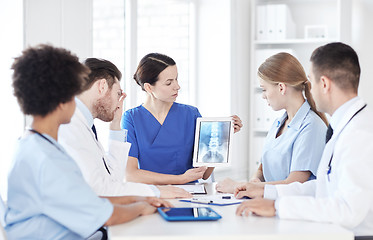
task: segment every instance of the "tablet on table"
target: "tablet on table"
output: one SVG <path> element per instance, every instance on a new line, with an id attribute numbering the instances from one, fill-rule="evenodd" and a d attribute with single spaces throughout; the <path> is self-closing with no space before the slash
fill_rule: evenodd
<path id="1" fill-rule="evenodd" d="M 158 211 L 163 218 L 168 221 L 200 221 L 217 220 L 221 218 L 221 216 L 209 207 L 197 207 L 175 208 L 170 208 L 160 207 L 162 208 L 158 208 Z"/>

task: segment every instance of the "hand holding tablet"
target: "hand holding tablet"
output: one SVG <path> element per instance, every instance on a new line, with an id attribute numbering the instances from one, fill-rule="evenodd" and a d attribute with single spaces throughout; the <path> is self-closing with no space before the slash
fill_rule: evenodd
<path id="1" fill-rule="evenodd" d="M 227 117 L 223 118 L 197 118 L 195 137 L 194 149 L 193 164 L 194 167 L 205 166 L 212 167 L 225 166 L 229 166 L 231 163 L 229 156 L 231 151 L 232 134 L 234 133 L 234 126 L 232 121 L 232 117 Z"/>

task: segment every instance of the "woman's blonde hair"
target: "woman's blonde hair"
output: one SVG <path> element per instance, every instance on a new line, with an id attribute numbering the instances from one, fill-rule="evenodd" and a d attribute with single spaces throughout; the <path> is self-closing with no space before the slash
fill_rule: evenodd
<path id="1" fill-rule="evenodd" d="M 304 91 L 305 96 L 312 110 L 323 120 L 326 125 L 328 125 L 328 121 L 324 113 L 322 113 L 316 110 L 316 106 L 314 100 L 310 91 L 311 89 L 311 84 L 308 80 L 305 72 L 302 66 L 298 60 L 293 56 L 288 53 L 282 52 L 272 56 L 267 59 L 262 63 L 258 69 L 258 76 L 262 79 L 270 83 L 276 84 L 281 82 L 286 84 L 290 86 L 299 91 Z"/>

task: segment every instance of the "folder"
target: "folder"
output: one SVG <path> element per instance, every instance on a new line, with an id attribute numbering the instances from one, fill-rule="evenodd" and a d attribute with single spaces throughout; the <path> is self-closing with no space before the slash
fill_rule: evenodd
<path id="1" fill-rule="evenodd" d="M 270 40 L 276 40 L 277 35 L 276 32 L 276 20 L 277 22 L 276 16 L 277 18 L 276 9 L 277 11 L 276 5 L 272 4 L 268 4 L 266 14 L 267 12 L 267 39 Z"/>
<path id="2" fill-rule="evenodd" d="M 286 39 L 295 38 L 295 25 L 293 20 L 292 19 L 291 13 L 289 7 L 285 4 L 275 4 L 277 5 L 273 5 L 275 9 L 276 14 L 276 18 L 275 37 L 278 40 L 282 40 Z"/>
<path id="3" fill-rule="evenodd" d="M 266 21 L 267 15 L 266 13 L 267 9 L 266 5 L 258 5 L 256 8 L 256 39 L 259 40 L 267 40 L 267 25 Z"/>

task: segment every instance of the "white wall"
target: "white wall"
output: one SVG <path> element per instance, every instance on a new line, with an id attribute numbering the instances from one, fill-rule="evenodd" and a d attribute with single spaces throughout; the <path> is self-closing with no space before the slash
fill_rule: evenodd
<path id="1" fill-rule="evenodd" d="M 12 72 L 10 68 L 14 60 L 14 58 L 20 55 L 23 48 L 23 5 L 21 0 L 17 0 L 15 1 L 5 1 L 1 2 L 0 11 L 0 31 L 1 35 L 0 40 L 0 73 L 2 85 L 0 89 L 0 107 L 1 111 L 0 126 L 0 193 L 5 201 L 7 198 L 7 180 L 8 170 L 11 164 L 14 149 L 18 138 L 22 135 L 24 122 L 24 118 L 21 112 L 15 97 L 13 95 L 13 89 L 11 85 L 12 81 L 11 78 Z"/>
<path id="2" fill-rule="evenodd" d="M 250 101 L 250 35 L 250 1 L 244 0 L 231 0 L 231 75 L 231 110 L 232 114 L 237 114 L 242 120 L 244 125 L 241 131 L 234 136 L 234 143 L 232 153 L 233 159 L 237 164 L 233 167 L 233 171 L 229 176 L 237 180 L 242 180 L 248 178 L 249 166 L 249 141 Z"/>
<path id="3" fill-rule="evenodd" d="M 24 12 L 25 20 L 25 46 L 31 46 L 42 43 L 50 43 L 55 46 L 67 48 L 77 55 L 79 58 L 83 59 L 92 55 L 92 4 L 91 0 L 81 0 L 77 1 L 73 0 L 24 0 L 25 14 Z"/>
<path id="4" fill-rule="evenodd" d="M 197 58 L 196 69 L 197 77 L 196 81 L 197 93 L 197 105 L 202 115 L 208 117 L 229 116 L 231 112 L 229 101 L 231 92 L 230 93 L 231 48 L 231 38 L 230 34 L 231 28 L 231 22 L 230 1 L 224 0 L 201 0 L 196 2 L 196 11 L 197 19 L 196 23 L 197 33 L 196 37 L 197 39 L 196 60 Z M 209 98 L 203 97 L 209 91 Z"/>
<path id="5" fill-rule="evenodd" d="M 92 55 L 91 21 L 92 9 L 90 0 L 81 0 L 77 1 L 71 0 L 16 0 L 14 1 L 1 1 L 0 6 L 0 30 L 1 34 L 0 41 L 0 73 L 3 85 L 0 89 L 0 108 L 2 111 L 0 122 L 0 189 L 0 193 L 5 201 L 7 198 L 6 194 L 7 188 L 7 174 L 10 167 L 15 144 L 17 139 L 22 135 L 25 119 L 21 113 L 15 99 L 11 85 L 11 72 L 10 68 L 14 58 L 20 55 L 23 47 L 30 46 L 41 43 L 50 43 L 56 46 L 67 48 L 77 55 L 82 59 Z"/>
<path id="6" fill-rule="evenodd" d="M 373 88 L 373 69 L 372 65 L 373 47 L 373 33 L 372 29 L 373 17 L 373 0 L 354 0 L 352 7 L 352 47 L 357 51 L 359 58 L 361 69 L 361 77 L 360 81 L 359 94 L 368 104 L 373 105 L 373 96 L 372 92 Z"/>
<path id="7" fill-rule="evenodd" d="M 239 115 L 245 125 L 241 132 L 234 135 L 231 155 L 232 159 L 232 167 L 224 169 L 216 169 L 215 176 L 216 180 L 220 180 L 228 176 L 237 180 L 246 179 L 248 171 L 248 165 L 249 133 L 248 129 L 249 113 L 249 82 L 250 16 L 250 2 L 246 0 L 202 0 L 196 1 L 197 7 L 197 17 L 196 21 L 197 33 L 196 68 L 197 106 L 203 116 L 229 116 L 233 114 Z M 209 98 L 204 97 L 208 91 Z"/>

